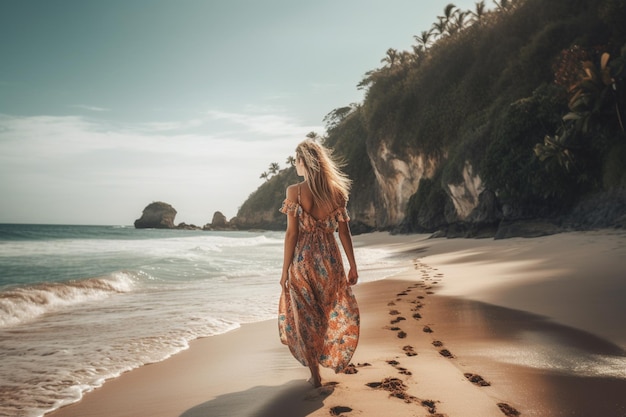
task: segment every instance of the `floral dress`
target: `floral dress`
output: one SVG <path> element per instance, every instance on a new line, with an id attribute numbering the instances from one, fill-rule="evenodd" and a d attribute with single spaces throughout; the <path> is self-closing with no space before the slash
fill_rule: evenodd
<path id="1" fill-rule="evenodd" d="M 299 232 L 293 259 L 289 267 L 288 291 L 283 290 L 280 298 L 278 320 L 281 343 L 288 345 L 293 356 L 304 365 L 308 367 L 308 358 L 317 358 L 320 365 L 341 373 L 348 365 L 357 347 L 359 335 L 359 312 L 356 300 L 347 281 L 340 251 L 334 235 L 339 222 L 348 222 L 349 218 L 345 207 L 340 207 L 323 219 L 317 220 L 303 209 L 299 203 L 285 199 L 280 211 L 286 215 L 298 217 Z"/>

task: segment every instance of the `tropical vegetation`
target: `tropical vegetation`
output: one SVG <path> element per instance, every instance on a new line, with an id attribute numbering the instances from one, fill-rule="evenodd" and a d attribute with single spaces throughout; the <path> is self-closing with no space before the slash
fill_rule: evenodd
<path id="1" fill-rule="evenodd" d="M 588 195 L 626 188 L 626 83 L 626 2 L 621 0 L 498 0 L 488 5 L 484 1 L 476 2 L 474 10 L 461 10 L 453 4 L 448 4 L 429 29 L 418 31 L 411 51 L 387 50 L 379 68 L 366 72 L 356 87 L 364 90 L 364 101 L 333 109 L 325 118 L 326 132 L 322 140 L 346 161 L 345 169 L 353 180 L 353 204 L 363 206 L 377 200 L 376 178 L 371 159 L 382 142 L 397 155 L 423 155 L 437 162 L 437 168 L 431 176 L 422 180 L 415 194 L 407 203 L 405 229 L 410 230 L 434 229 L 445 222 L 444 212 L 449 208 L 448 185 L 462 182 L 464 168 L 470 163 L 485 188 L 497 196 L 498 204 L 520 217 L 557 216 L 566 212 Z M 271 179 L 282 180 L 286 175 L 278 174 Z"/>

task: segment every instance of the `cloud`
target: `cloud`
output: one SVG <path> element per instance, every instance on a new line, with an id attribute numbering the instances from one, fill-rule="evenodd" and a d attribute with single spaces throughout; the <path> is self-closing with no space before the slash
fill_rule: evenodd
<path id="1" fill-rule="evenodd" d="M 188 213 L 180 220 L 196 222 L 209 221 L 208 212 L 221 209 L 230 216 L 262 182 L 258 177 L 274 161 L 282 166 L 297 144 L 314 126 L 300 126 L 292 119 L 283 115 L 269 114 L 242 114 L 213 111 L 199 119 L 158 123 L 122 124 L 78 116 L 12 116 L 0 114 L 0 195 L 9 195 L 11 202 L 0 203 L 0 221 L 42 221 L 38 218 L 24 218 L 37 215 L 35 208 L 46 202 L 46 212 L 52 222 L 72 222 L 76 215 L 71 210 L 94 214 L 98 224 L 118 224 L 151 201 L 162 199 L 174 205 L 180 213 Z M 31 212 L 18 207 L 32 207 Z"/>
<path id="2" fill-rule="evenodd" d="M 208 116 L 215 120 L 228 122 L 236 126 L 242 127 L 244 132 L 260 135 L 264 138 L 273 137 L 291 137 L 295 141 L 299 139 L 304 139 L 307 133 L 314 131 L 320 131 L 321 126 L 302 126 L 289 117 L 277 114 L 258 114 L 236 113 L 211 110 L 207 112 Z"/>
<path id="3" fill-rule="evenodd" d="M 92 106 L 88 105 L 79 104 L 75 105 L 68 106 L 72 108 L 76 108 L 97 112 L 107 112 L 111 110 L 109 109 L 100 107 Z"/>

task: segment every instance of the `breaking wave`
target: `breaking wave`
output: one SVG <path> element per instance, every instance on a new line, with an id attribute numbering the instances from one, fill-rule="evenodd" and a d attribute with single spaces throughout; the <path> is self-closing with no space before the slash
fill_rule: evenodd
<path id="1" fill-rule="evenodd" d="M 135 276 L 129 272 L 116 272 L 108 276 L 63 282 L 51 282 L 11 288 L 0 291 L 0 328 L 12 326 L 30 321 L 50 312 L 59 310 L 69 306 L 106 298 L 114 294 L 130 292 L 134 289 Z"/>

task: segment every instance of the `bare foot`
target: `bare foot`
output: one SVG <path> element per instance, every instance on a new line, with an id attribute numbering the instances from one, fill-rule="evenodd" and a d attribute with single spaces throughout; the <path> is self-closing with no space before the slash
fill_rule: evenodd
<path id="1" fill-rule="evenodd" d="M 318 388 L 322 386 L 320 373 L 319 370 L 319 365 L 315 364 L 317 365 L 309 366 L 309 368 L 311 373 L 311 377 L 308 382 L 312 384 L 315 388 Z"/>
<path id="2" fill-rule="evenodd" d="M 318 388 L 322 386 L 321 379 L 319 376 L 317 378 L 311 377 L 308 381 L 313 387 Z"/>

